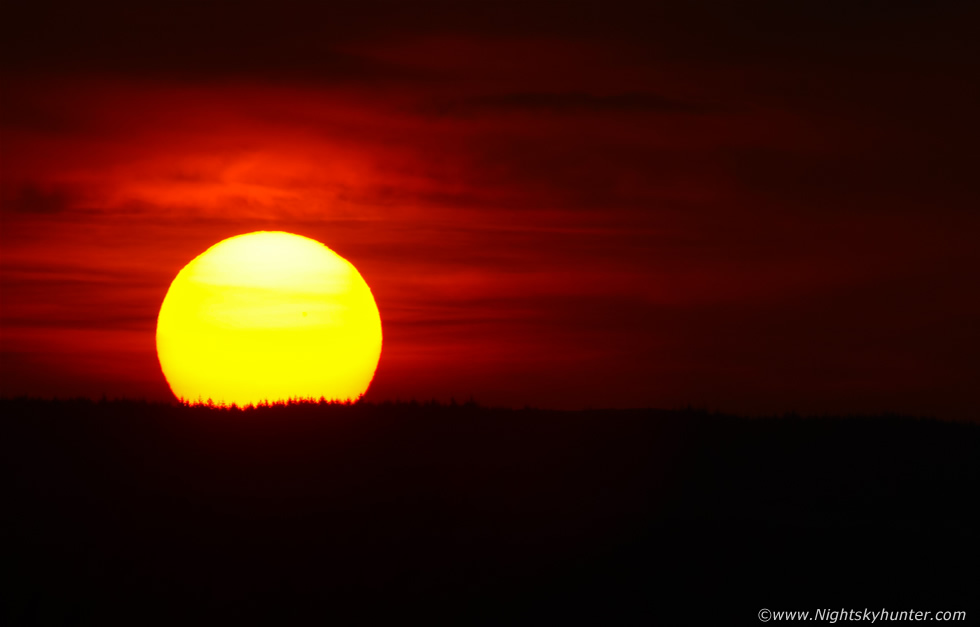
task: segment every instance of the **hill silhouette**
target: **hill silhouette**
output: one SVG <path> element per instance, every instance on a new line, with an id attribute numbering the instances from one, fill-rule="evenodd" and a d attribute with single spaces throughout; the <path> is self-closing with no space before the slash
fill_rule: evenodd
<path id="1" fill-rule="evenodd" d="M 127 401 L 0 399 L 5 511 L 6 624 L 335 624 L 413 622 L 464 624 L 705 624 L 757 623 L 758 609 L 866 608 L 963 610 L 973 603 L 977 549 L 980 426 L 897 416 L 737 418 L 698 411 L 606 410 L 563 412 L 420 403 L 355 404 L 293 403 L 248 409 L 169 405 Z"/>

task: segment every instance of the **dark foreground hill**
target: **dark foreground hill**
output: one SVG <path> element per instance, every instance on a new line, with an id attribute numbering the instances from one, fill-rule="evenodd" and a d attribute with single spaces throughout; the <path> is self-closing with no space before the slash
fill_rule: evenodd
<path id="1" fill-rule="evenodd" d="M 555 412 L 409 404 L 340 406 L 308 404 L 240 411 L 121 402 L 3 400 L 0 431 L 3 471 L 4 624 L 402 624 L 758 624 L 759 609 L 971 610 L 976 591 L 980 432 L 979 426 L 894 417 L 741 419 L 695 412 L 627 411 Z"/>

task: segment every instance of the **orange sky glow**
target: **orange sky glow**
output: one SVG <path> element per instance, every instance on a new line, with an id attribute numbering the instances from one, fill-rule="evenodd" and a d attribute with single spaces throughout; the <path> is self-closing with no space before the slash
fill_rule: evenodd
<path id="1" fill-rule="evenodd" d="M 134 48 L 130 68 L 103 49 L 82 50 L 78 69 L 54 52 L 5 65 L 0 182 L 0 394 L 171 398 L 154 350 L 155 318 L 170 282 L 184 264 L 223 238 L 258 230 L 290 231 L 323 242 L 356 266 L 375 294 L 385 333 L 384 351 L 367 400 L 474 398 L 487 404 L 568 408 L 694 405 L 740 412 L 892 410 L 958 416 L 976 411 L 978 332 L 976 191 L 966 164 L 977 99 L 934 48 L 917 65 L 882 73 L 878 53 L 850 39 L 848 67 L 781 40 L 757 43 L 786 50 L 763 64 L 746 45 L 729 55 L 682 40 L 558 27 L 510 33 L 461 18 L 418 31 L 362 27 L 321 45 L 337 66 L 237 66 L 185 32 L 202 65 Z"/>

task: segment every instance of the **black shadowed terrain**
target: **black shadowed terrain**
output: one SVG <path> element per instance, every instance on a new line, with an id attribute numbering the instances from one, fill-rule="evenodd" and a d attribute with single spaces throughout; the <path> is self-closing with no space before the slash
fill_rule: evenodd
<path id="1" fill-rule="evenodd" d="M 464 624 L 759 624 L 755 612 L 764 607 L 775 610 L 864 609 L 971 610 L 975 602 L 980 482 L 980 425 L 897 417 L 805 418 L 738 418 L 693 411 L 520 411 L 430 404 L 338 405 L 308 403 L 243 410 L 139 403 L 8 399 L 0 401 L 3 478 L 3 624 L 397 624 L 418 622 Z"/>

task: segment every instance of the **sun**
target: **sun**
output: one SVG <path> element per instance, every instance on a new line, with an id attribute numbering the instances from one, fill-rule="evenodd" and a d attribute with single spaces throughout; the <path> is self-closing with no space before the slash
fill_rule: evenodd
<path id="1" fill-rule="evenodd" d="M 292 233 L 262 231 L 235 236 L 219 242 L 188 263 L 175 277 L 160 307 L 156 335 L 157 354 L 165 377 L 176 397 L 192 403 L 208 401 L 242 405 L 297 398 L 356 399 L 366 392 L 377 368 L 383 343 L 380 315 L 370 288 L 354 266 L 320 242 Z"/>

